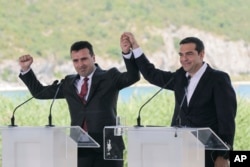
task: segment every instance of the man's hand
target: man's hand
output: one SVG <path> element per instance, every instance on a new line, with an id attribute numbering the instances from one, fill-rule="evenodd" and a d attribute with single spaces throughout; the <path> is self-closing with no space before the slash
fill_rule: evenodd
<path id="1" fill-rule="evenodd" d="M 21 68 L 22 71 L 24 72 L 30 69 L 30 67 L 33 62 L 33 58 L 29 55 L 22 55 L 24 56 L 20 56 L 19 59 L 19 64 Z"/>
<path id="2" fill-rule="evenodd" d="M 120 40 L 120 45 L 123 53 L 125 54 L 129 53 L 131 48 L 132 48 L 132 46 L 129 41 L 129 37 L 124 34 L 122 34 Z"/>
<path id="3" fill-rule="evenodd" d="M 215 161 L 214 163 L 214 167 L 229 167 L 229 161 L 228 160 L 223 158 L 224 157 L 218 156 Z"/>
<path id="4" fill-rule="evenodd" d="M 131 32 L 124 32 L 123 35 L 127 36 L 131 45 L 132 45 L 132 49 L 140 48 L 139 47 L 139 46 L 134 36 Z"/>

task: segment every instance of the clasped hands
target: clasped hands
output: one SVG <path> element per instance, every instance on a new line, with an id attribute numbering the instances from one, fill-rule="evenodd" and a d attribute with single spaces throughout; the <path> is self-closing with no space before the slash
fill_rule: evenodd
<path id="1" fill-rule="evenodd" d="M 139 48 L 139 46 L 136 40 L 135 39 L 134 35 L 130 32 L 125 32 L 121 35 L 120 40 L 120 44 L 123 54 L 127 54 L 131 52 L 130 51 L 134 49 Z"/>

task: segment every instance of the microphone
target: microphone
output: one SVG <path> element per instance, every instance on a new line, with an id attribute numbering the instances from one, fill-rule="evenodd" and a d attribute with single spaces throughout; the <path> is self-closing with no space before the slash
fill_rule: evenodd
<path id="1" fill-rule="evenodd" d="M 17 109 L 23 105 L 31 100 L 36 96 L 38 96 L 42 94 L 46 89 L 47 88 L 44 89 L 40 92 L 39 92 L 34 96 L 31 97 L 22 103 L 20 104 L 16 107 L 15 108 L 13 111 L 11 119 L 11 125 L 8 126 L 15 127 L 18 125 L 15 125 L 15 113 Z M 56 85 L 58 82 L 58 80 L 55 80 L 52 84 L 52 85 Z"/>
<path id="2" fill-rule="evenodd" d="M 187 78 L 186 77 L 187 81 L 186 79 L 187 82 L 185 84 L 184 91 L 184 95 L 182 99 L 180 106 L 179 104 L 179 109 L 178 114 L 176 120 L 178 128 L 179 127 L 181 127 L 181 122 L 180 113 L 182 110 L 183 105 L 185 100 L 187 100 L 187 95 L 188 91 L 187 93 L 187 88 L 190 82 L 191 77 L 189 74 Z"/>
<path id="3" fill-rule="evenodd" d="M 141 122 L 141 117 L 140 116 L 142 108 L 147 104 L 158 94 L 162 91 L 162 89 L 166 88 L 172 81 L 174 78 L 173 76 L 171 79 L 170 77 L 170 80 L 164 85 L 162 86 L 164 87 L 162 87 L 150 98 L 141 106 L 139 110 L 137 119 L 137 123 L 136 127 L 142 127 Z"/>
<path id="4" fill-rule="evenodd" d="M 182 107 L 184 102 L 184 100 L 188 100 L 186 99 L 187 95 L 187 85 L 184 89 L 185 93 L 184 91 L 184 96 L 183 97 L 180 105 L 179 108 L 178 114 L 176 120 L 177 126 L 174 127 L 176 128 L 175 131 L 174 137 L 175 137 L 179 136 L 177 134 L 177 128 L 181 128 L 181 123 L 180 112 L 182 111 Z"/>
<path id="5" fill-rule="evenodd" d="M 174 137 L 177 137 L 177 130 L 178 126 L 180 129 L 181 125 L 181 120 L 180 113 L 182 110 L 183 105 L 185 100 L 187 100 L 187 95 L 188 91 L 187 93 L 187 88 L 190 82 L 191 77 L 189 74 L 186 79 L 187 79 L 185 84 L 184 91 L 184 95 L 181 101 L 181 105 L 180 103 L 179 108 L 178 114 L 176 120 L 177 124 L 175 133 Z"/>
<path id="6" fill-rule="evenodd" d="M 185 87 L 184 89 L 185 93 L 184 91 L 184 96 L 183 97 L 180 105 L 179 108 L 178 114 L 176 119 L 177 125 L 177 127 L 181 127 L 181 122 L 180 113 L 182 109 L 182 107 L 184 103 L 185 99 L 186 101 L 187 93 L 187 88 Z"/>
<path id="7" fill-rule="evenodd" d="M 45 126 L 49 127 L 53 127 L 55 125 L 52 125 L 52 107 L 57 96 L 61 86 L 63 83 L 64 79 L 62 79 L 58 86 L 55 94 L 53 98 L 52 102 L 50 106 L 50 110 L 48 118 L 48 125 Z"/>

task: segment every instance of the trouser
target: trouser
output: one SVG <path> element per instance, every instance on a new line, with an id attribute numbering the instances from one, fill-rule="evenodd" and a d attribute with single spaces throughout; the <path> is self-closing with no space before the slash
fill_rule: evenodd
<path id="1" fill-rule="evenodd" d="M 123 167 L 123 160 L 104 160 L 103 152 L 98 152 L 93 149 L 89 148 L 78 148 L 78 167 Z"/>

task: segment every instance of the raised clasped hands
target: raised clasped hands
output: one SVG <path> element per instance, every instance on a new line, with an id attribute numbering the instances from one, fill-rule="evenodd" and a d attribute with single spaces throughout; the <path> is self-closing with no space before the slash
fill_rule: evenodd
<path id="1" fill-rule="evenodd" d="M 129 37 L 123 33 L 121 36 L 120 40 L 120 44 L 122 51 L 124 54 L 128 54 L 130 51 L 132 47 L 132 46 L 129 40 Z"/>
<path id="2" fill-rule="evenodd" d="M 123 54 L 124 53 L 129 53 L 131 49 L 135 49 L 139 47 L 139 46 L 136 40 L 135 39 L 134 35 L 130 32 L 124 32 L 121 36 L 120 42 Z"/>

